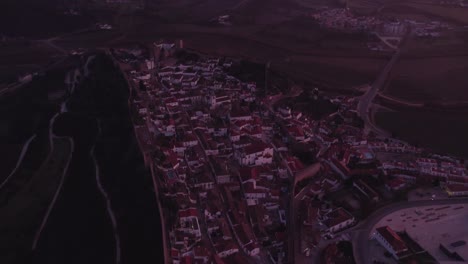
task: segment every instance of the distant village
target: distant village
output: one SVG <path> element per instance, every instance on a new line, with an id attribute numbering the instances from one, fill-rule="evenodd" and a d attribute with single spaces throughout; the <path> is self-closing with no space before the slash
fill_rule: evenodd
<path id="1" fill-rule="evenodd" d="M 411 29 L 411 34 L 419 38 L 436 38 L 441 37 L 444 31 L 453 29 L 454 28 L 447 23 L 435 20 L 430 22 L 424 21 L 418 21 L 409 19 L 389 18 L 381 18 L 374 16 L 362 16 L 356 15 L 348 9 L 342 8 L 326 8 L 311 15 L 322 28 L 347 33 L 361 33 L 374 35 L 381 39 L 390 38 L 396 38 L 403 37 L 409 26 Z M 384 50 L 381 42 L 377 47 L 374 43 L 369 43 L 369 49 L 377 51 L 378 50 Z"/>
<path id="2" fill-rule="evenodd" d="M 125 74 L 131 88 L 130 105 L 133 117 L 134 127 L 146 164 L 151 170 L 155 191 L 162 208 L 166 256 L 171 263 L 286 263 L 294 252 L 288 252 L 290 239 L 300 239 L 301 253 L 305 256 L 322 249 L 324 263 L 332 263 L 329 254 L 336 254 L 336 241 L 343 239 L 342 233 L 355 225 L 373 210 L 384 204 L 406 198 L 407 194 L 416 186 L 439 186 L 447 198 L 468 195 L 468 172 L 462 161 L 452 157 L 435 155 L 424 149 L 412 146 L 402 141 L 365 132 L 357 112 L 358 97 L 327 97 L 321 94 L 314 100 L 326 100 L 335 105 L 338 110 L 318 119 L 305 112 L 298 112 L 293 105 L 276 103 L 285 94 L 269 94 L 255 83 L 242 81 L 228 74 L 230 68 L 237 62 L 231 59 L 200 56 L 187 56 L 181 43 L 153 43 L 149 49 L 115 49 L 110 52 Z M 395 232 L 384 226 L 376 239 L 391 252 L 397 252 L 400 245 L 393 245 Z M 291 214 L 299 218 L 301 223 L 299 237 L 290 233 Z M 294 150 L 297 145 L 308 150 L 310 163 L 297 155 Z M 297 200 L 299 208 L 291 208 L 292 200 Z"/>

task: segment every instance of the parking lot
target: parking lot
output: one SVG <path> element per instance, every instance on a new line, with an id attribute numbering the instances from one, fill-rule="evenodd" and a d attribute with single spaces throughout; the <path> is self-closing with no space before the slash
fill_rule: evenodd
<path id="1" fill-rule="evenodd" d="M 439 187 L 434 187 L 430 188 L 418 188 L 409 192 L 408 195 L 408 201 L 427 200 L 432 200 L 447 199 L 448 197 L 447 193 L 441 188 Z"/>
<path id="2" fill-rule="evenodd" d="M 408 235 L 438 261 L 449 261 L 450 259 L 439 249 L 440 243 L 444 241 L 449 243 L 461 240 L 468 240 L 468 227 L 466 224 L 468 221 L 468 204 L 463 205 L 451 205 L 429 206 L 405 209 L 390 214 L 383 218 L 374 227 L 373 234 L 376 228 L 383 226 L 389 226 L 397 232 L 406 231 Z M 386 258 L 384 255 L 385 250 L 374 241 L 371 242 L 373 255 L 372 259 L 376 259 L 388 263 L 397 263 L 390 258 Z"/>

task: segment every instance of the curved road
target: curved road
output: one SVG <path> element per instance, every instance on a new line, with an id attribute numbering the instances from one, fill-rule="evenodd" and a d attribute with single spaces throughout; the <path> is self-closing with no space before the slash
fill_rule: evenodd
<path id="1" fill-rule="evenodd" d="M 388 136 L 388 132 L 381 129 L 374 125 L 371 121 L 369 111 L 373 101 L 379 91 L 383 88 L 389 77 L 390 73 L 394 66 L 401 56 L 402 48 L 411 32 L 411 29 L 409 28 L 406 33 L 402 40 L 399 48 L 397 49 L 392 58 L 385 67 L 371 86 L 371 87 L 365 94 L 360 97 L 357 108 L 358 116 L 362 118 L 364 122 L 366 128 L 369 129 L 378 135 Z"/>
<path id="2" fill-rule="evenodd" d="M 378 77 L 369 90 L 363 95 L 361 97 L 358 104 L 357 110 L 358 114 L 363 120 L 366 128 L 367 128 L 379 135 L 388 135 L 388 133 L 380 129 L 373 124 L 370 119 L 369 110 L 371 106 L 372 102 L 378 93 L 380 89 L 384 86 L 393 67 L 400 57 L 401 53 L 401 49 L 398 49 L 395 53 L 390 61 L 383 70 Z"/>
<path id="3" fill-rule="evenodd" d="M 36 137 L 36 134 L 35 134 L 29 138 L 25 143 L 23 146 L 22 150 L 18 159 L 15 167 L 10 173 L 4 180 L 0 185 L 0 190 L 7 184 L 10 179 L 16 172 L 22 163 L 23 160 L 26 154 L 30 144 Z"/>

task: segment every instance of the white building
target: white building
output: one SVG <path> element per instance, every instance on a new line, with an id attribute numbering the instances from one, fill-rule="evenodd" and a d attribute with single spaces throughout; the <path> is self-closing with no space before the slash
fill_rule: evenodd
<path id="1" fill-rule="evenodd" d="M 254 165 L 258 165 L 271 164 L 273 160 L 273 147 L 262 143 L 253 144 L 248 146 L 243 149 L 240 149 L 237 154 L 238 159 L 241 165 L 248 165 L 246 166 Z"/>
<path id="2" fill-rule="evenodd" d="M 340 207 L 326 214 L 323 218 L 321 222 L 327 227 L 327 231 L 331 233 L 334 233 L 349 227 L 355 222 L 355 218 L 348 212 L 344 209 Z"/>
<path id="3" fill-rule="evenodd" d="M 376 229 L 376 231 L 373 236 L 387 251 L 391 253 L 394 258 L 398 260 L 409 251 L 405 243 L 399 235 L 388 226 L 384 226 Z"/>
<path id="4" fill-rule="evenodd" d="M 468 186 L 466 186 L 462 184 L 447 184 L 445 188 L 445 189 L 447 193 L 450 197 L 463 196 L 468 196 Z"/>

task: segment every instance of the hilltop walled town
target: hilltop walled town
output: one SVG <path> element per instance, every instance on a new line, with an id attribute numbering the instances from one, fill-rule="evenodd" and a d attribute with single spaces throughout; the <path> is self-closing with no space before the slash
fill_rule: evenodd
<path id="1" fill-rule="evenodd" d="M 155 192 L 162 210 L 166 263 L 286 263 L 292 259 L 320 259 L 327 263 L 341 254 L 344 261 L 354 261 L 336 247 L 338 242 L 352 240 L 348 231 L 353 229 L 375 209 L 396 201 L 431 195 L 431 199 L 468 195 L 468 172 L 460 159 L 433 154 L 429 151 L 367 129 L 358 114 L 359 97 L 342 96 L 328 97 L 314 88 L 310 108 L 322 101 L 329 102 L 332 110 L 319 116 L 312 111 L 299 112 L 291 99 L 306 95 L 301 88 L 294 87 L 286 93 L 274 93 L 252 82 L 245 82 L 229 74 L 229 69 L 238 62 L 234 59 L 209 57 L 184 51 L 181 43 L 154 43 L 148 51 L 141 49 L 115 49 L 110 52 L 125 74 L 131 88 L 129 102 L 133 117 L 134 127 L 146 165 L 151 169 Z M 410 258 L 420 253 L 408 249 L 404 241 L 387 225 L 377 227 L 374 240 L 390 251 L 395 259 Z M 421 186 L 436 186 L 424 195 L 416 188 Z M 405 250 L 404 254 L 398 251 L 398 247 Z"/>

